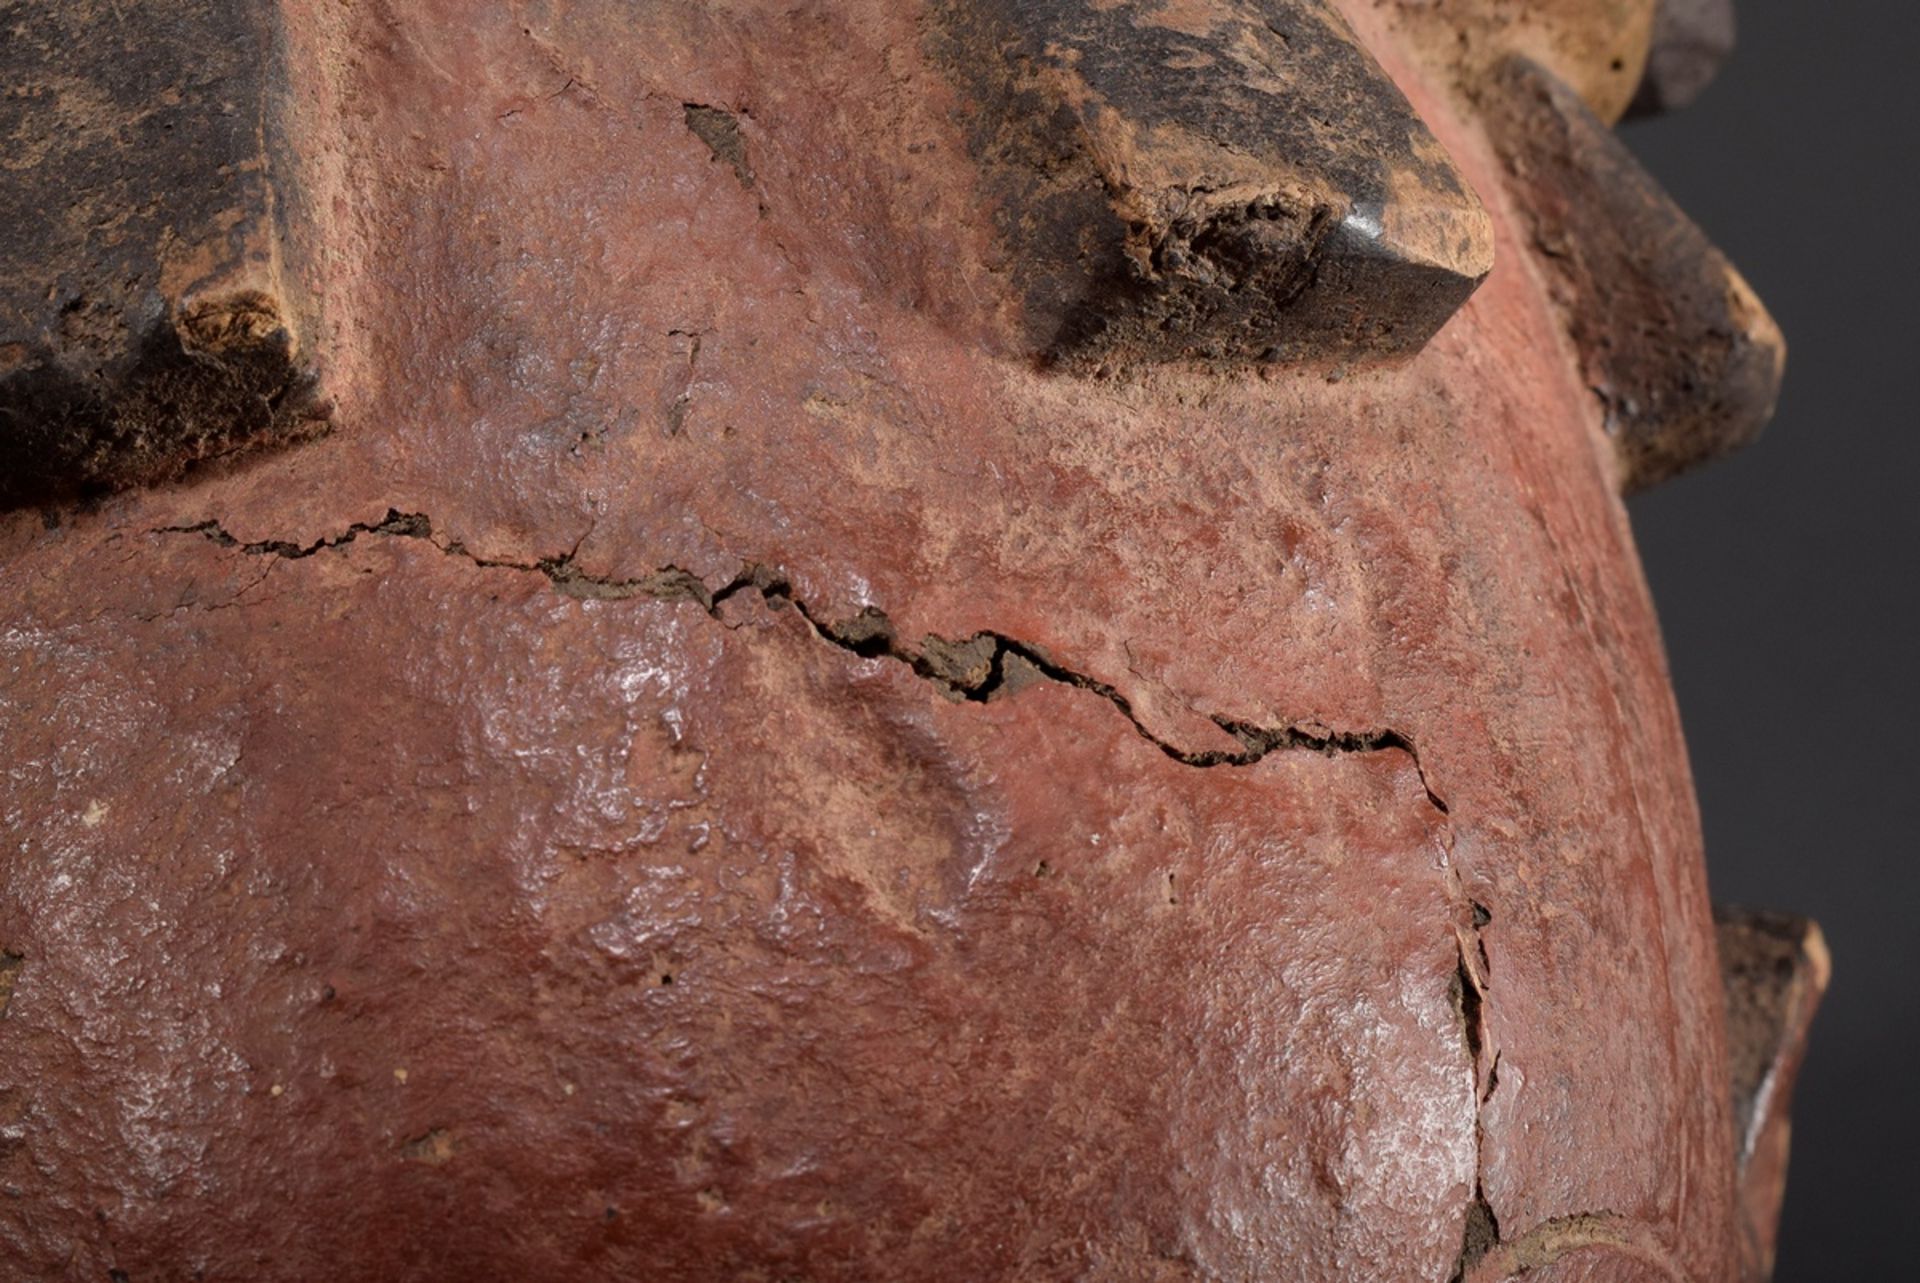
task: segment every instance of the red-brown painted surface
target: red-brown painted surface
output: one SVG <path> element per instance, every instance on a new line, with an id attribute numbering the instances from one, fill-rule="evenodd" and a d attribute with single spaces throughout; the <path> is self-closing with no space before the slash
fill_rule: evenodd
<path id="1" fill-rule="evenodd" d="M 1013 267 L 994 259 L 952 88 L 924 55 L 917 7 L 434 3 L 294 7 L 293 69 L 311 117 L 335 433 L 321 443 L 53 520 L 16 513 L 0 532 L 0 733 L 5 763 L 0 945 L 17 958 L 0 1035 L 0 1254 L 17 1278 L 241 1279 L 1449 1279 L 1490 1215 L 1499 1239 L 1467 1253 L 1471 1278 L 1724 1280 L 1736 1274 L 1736 1201 L 1718 968 L 1691 784 L 1655 626 L 1619 500 L 1614 459 L 1484 139 L 1360 5 L 1351 15 L 1493 214 L 1493 275 L 1422 353 L 1401 366 L 1340 371 L 1138 369 L 1082 378 L 994 352 Z M 689 104 L 732 116 L 739 166 L 690 128 Z M 976 681 L 942 644 L 979 637 Z"/>

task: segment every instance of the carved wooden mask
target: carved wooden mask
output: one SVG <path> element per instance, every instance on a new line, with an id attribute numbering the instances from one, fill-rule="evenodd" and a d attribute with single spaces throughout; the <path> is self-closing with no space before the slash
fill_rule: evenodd
<path id="1" fill-rule="evenodd" d="M 1765 1277 L 1785 1168 L 1787 1094 L 1826 963 L 1810 923 L 1710 909 L 1695 801 L 1655 623 L 1618 495 L 1750 440 L 1771 412 L 1784 349 L 1761 304 L 1609 132 L 1621 112 L 1684 101 L 1731 37 L 1725 5 L 1647 0 L 20 0 L 0 6 L 0 767 L 0 1260 L 4 1277 L 231 1280 L 1727 1280 Z"/>

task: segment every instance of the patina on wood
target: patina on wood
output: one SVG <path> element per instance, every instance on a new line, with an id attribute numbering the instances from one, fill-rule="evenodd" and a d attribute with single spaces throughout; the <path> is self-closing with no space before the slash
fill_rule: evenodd
<path id="1" fill-rule="evenodd" d="M 1728 1048 L 1745 1236 L 1743 1242 L 1749 1279 L 1765 1279 L 1772 1274 L 1780 1212 L 1786 1189 L 1791 1130 L 1790 1109 L 1794 1086 L 1806 1049 L 1811 1023 L 1830 980 L 1831 962 L 1819 925 L 1797 916 L 1716 906 L 1715 917 L 1727 1000 Z"/>
<path id="2" fill-rule="evenodd" d="M 1640 489 L 1752 442 L 1772 416 L 1784 370 L 1785 345 L 1779 329 L 1743 277 L 1568 87 L 1535 64 L 1515 57 L 1479 93 L 1485 123 L 1503 159 L 1538 255 L 1549 274 L 1586 379 L 1603 406 L 1606 431 L 1620 450 L 1624 488 Z"/>
<path id="3" fill-rule="evenodd" d="M 1594 114 L 1610 124 L 1623 116 L 1644 78 L 1660 0 L 1381 0 L 1418 49 L 1469 87 L 1486 81 L 1509 57 L 1522 56 L 1549 70 L 1583 100 Z"/>
<path id="4" fill-rule="evenodd" d="M 155 0 L 146 4 L 12 2 L 0 7 L 0 139 L 12 176 L 0 185 L 0 505 L 74 497 L 179 475 L 189 465 L 257 443 L 311 433 L 321 422 L 301 336 L 307 305 L 289 280 L 287 223 L 303 216 L 292 156 L 282 132 L 285 87 L 278 5 L 231 0 Z"/>
<path id="5" fill-rule="evenodd" d="M 1368 0 L 1310 4 L 443 0 L 426 5 L 277 0 L 269 38 L 238 8 L 117 0 L 206 103 L 247 87 L 248 129 L 194 107 L 174 128 L 201 131 L 171 177 L 107 148 L 101 200 L 125 202 L 132 283 L 104 309 L 213 377 L 265 346 L 302 372 L 324 354 L 340 431 L 294 451 L 85 504 L 0 514 L 0 733 L 17 836 L 0 861 L 0 1259 L 32 1276 L 434 1283 L 447 1278 L 942 1280 L 1726 1280 L 1759 1270 L 1783 1062 L 1801 1007 L 1723 979 L 1681 729 L 1591 387 L 1673 392 L 1622 426 L 1656 441 L 1695 407 L 1660 356 L 1619 340 L 1668 308 L 1676 346 L 1713 332 L 1692 237 L 1603 189 L 1628 172 L 1567 88 L 1496 100 L 1488 33 L 1582 29 L 1630 0 L 1481 6 L 1567 25 L 1458 23 L 1443 65 Z M 18 361 L 78 377 L 106 428 L 37 465 L 67 493 L 157 477 L 252 438 L 257 402 L 125 419 L 152 379 L 54 339 L 39 291 L 102 279 L 94 241 L 47 233 L 15 296 Z M 34 84 L 108 76 L 80 4 L 11 6 L 42 38 Z M 36 170 L 92 154 L 40 107 L 21 130 Z M 1634 80 L 1638 55 L 1549 65 Z M 327 315 L 297 301 L 318 245 Z M 1510 250 L 1478 289 L 1486 219 Z"/>
<path id="6" fill-rule="evenodd" d="M 1115 365 L 1166 360 L 1333 362 L 1403 355 L 1418 350 L 1474 290 L 1492 266 L 1492 227 L 1477 198 L 1410 105 L 1327 0 L 1204 0 L 1165 8 L 1070 0 L 952 0 L 937 7 L 943 27 L 934 49 L 967 97 L 967 126 L 1024 299 L 1025 345 L 1067 365 Z"/>

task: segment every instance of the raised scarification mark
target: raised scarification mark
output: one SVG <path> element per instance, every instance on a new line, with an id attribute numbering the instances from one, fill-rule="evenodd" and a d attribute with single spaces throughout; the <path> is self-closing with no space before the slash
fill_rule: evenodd
<path id="1" fill-rule="evenodd" d="M 870 607 L 846 621 L 821 619 L 778 572 L 750 563 L 728 582 L 714 589 L 692 573 L 669 565 L 634 579 L 591 575 L 577 567 L 573 552 L 527 563 L 481 557 L 456 540 L 437 539 L 427 515 L 390 510 L 380 522 L 351 524 L 342 532 L 304 544 L 281 540 L 239 541 L 216 520 L 156 529 L 160 534 L 195 534 L 248 555 L 301 559 L 349 544 L 364 535 L 419 539 L 479 567 L 542 574 L 557 592 L 583 599 L 619 600 L 637 597 L 692 601 L 719 619 L 723 603 L 742 593 L 756 593 L 771 607 L 791 606 L 819 638 L 858 656 L 899 661 L 954 701 L 985 702 L 1010 695 L 1035 682 L 1048 681 L 1085 690 L 1113 705 L 1141 736 L 1177 762 L 1200 768 L 1250 766 L 1277 752 L 1306 751 L 1330 756 L 1396 751 L 1405 754 L 1419 774 L 1429 802 L 1444 815 L 1448 806 L 1429 781 L 1412 739 L 1393 729 L 1342 731 L 1311 729 L 1291 724 L 1261 727 L 1215 714 L 1209 718 L 1242 746 L 1238 750 L 1186 748 L 1160 737 L 1140 720 L 1127 697 L 1111 684 L 1056 662 L 1029 643 L 985 630 L 957 640 L 930 636 L 917 648 L 902 642 L 885 613 Z"/>
<path id="2" fill-rule="evenodd" d="M 1646 1226 L 1609 1211 L 1576 1213 L 1550 1219 L 1509 1242 L 1495 1240 L 1464 1269 L 1464 1283 L 1498 1283 L 1542 1269 L 1572 1253 L 1590 1248 L 1600 1248 L 1632 1259 L 1676 1283 L 1689 1277 Z"/>

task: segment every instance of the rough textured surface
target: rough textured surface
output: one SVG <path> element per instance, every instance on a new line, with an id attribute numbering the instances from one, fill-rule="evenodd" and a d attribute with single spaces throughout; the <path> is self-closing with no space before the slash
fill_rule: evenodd
<path id="1" fill-rule="evenodd" d="M 257 443 L 309 435 L 321 425 L 313 374 L 298 338 L 309 303 L 289 263 L 285 220 L 303 218 L 286 130 L 290 115 L 276 6 L 224 0 L 50 4 L 8 0 L 0 5 L 0 151 L 0 507 L 83 496 L 100 490 L 177 476 L 189 466 Z"/>
<path id="2" fill-rule="evenodd" d="M 1795 1080 L 1806 1048 L 1809 1029 L 1831 974 L 1830 958 L 1819 926 L 1807 920 L 1779 914 L 1716 908 L 1716 919 L 1727 992 L 1729 1052 L 1737 1147 L 1741 1174 L 1749 1277 L 1763 1280 L 1771 1275 L 1775 1255 L 1776 1229 L 1785 1192 L 1791 1127 L 1789 1113 Z"/>
<path id="3" fill-rule="evenodd" d="M 1741 1267 L 1742 1207 L 1727 1081 L 1723 990 L 1685 753 L 1597 406 L 1558 334 L 1559 306 L 1488 141 L 1366 4 L 1345 14 L 1488 205 L 1497 267 L 1445 328 L 1405 363 L 1346 372 L 1161 363 L 1113 380 L 1062 375 L 1000 352 L 993 207 L 933 11 L 897 2 L 286 4 L 293 95 L 344 122 L 301 151 L 319 175 L 350 173 L 313 227 L 330 301 L 356 320 L 332 436 L 216 476 L 0 523 L 0 734 L 6 769 L 0 866 L 0 1260 L 20 1279 L 368 1280 L 1369 1279 L 1730 1280 Z"/>
<path id="4" fill-rule="evenodd" d="M 1371 5 L 1387 14 L 1410 40 L 1413 48 L 1468 87 L 1484 82 L 1512 57 L 1521 57 L 1548 69 L 1605 122 L 1617 121 L 1627 110 L 1643 82 L 1657 26 L 1657 11 L 1672 0 L 1370 0 Z"/>
<path id="5" fill-rule="evenodd" d="M 1742 277 L 1640 166 L 1617 138 L 1586 111 L 1570 91 L 1534 65 L 1517 59 L 1505 65 L 1481 95 L 1487 125 L 1498 146 L 1535 247 L 1556 278 L 1555 293 L 1590 387 L 1604 405 L 1607 430 L 1619 447 L 1625 488 L 1642 488 L 1752 442 L 1772 416 L 1784 368 L 1786 346 L 1776 325 Z"/>
<path id="6" fill-rule="evenodd" d="M 971 149 L 980 161 L 1020 315 L 1017 344 L 1066 364 L 1124 369 L 1142 362 L 1181 358 L 1333 364 L 1416 352 L 1464 301 L 1491 268 L 1492 233 L 1483 208 L 1406 101 L 1327 0 L 1194 0 L 1161 8 L 1069 0 L 943 0 L 935 50 L 962 90 Z"/>

